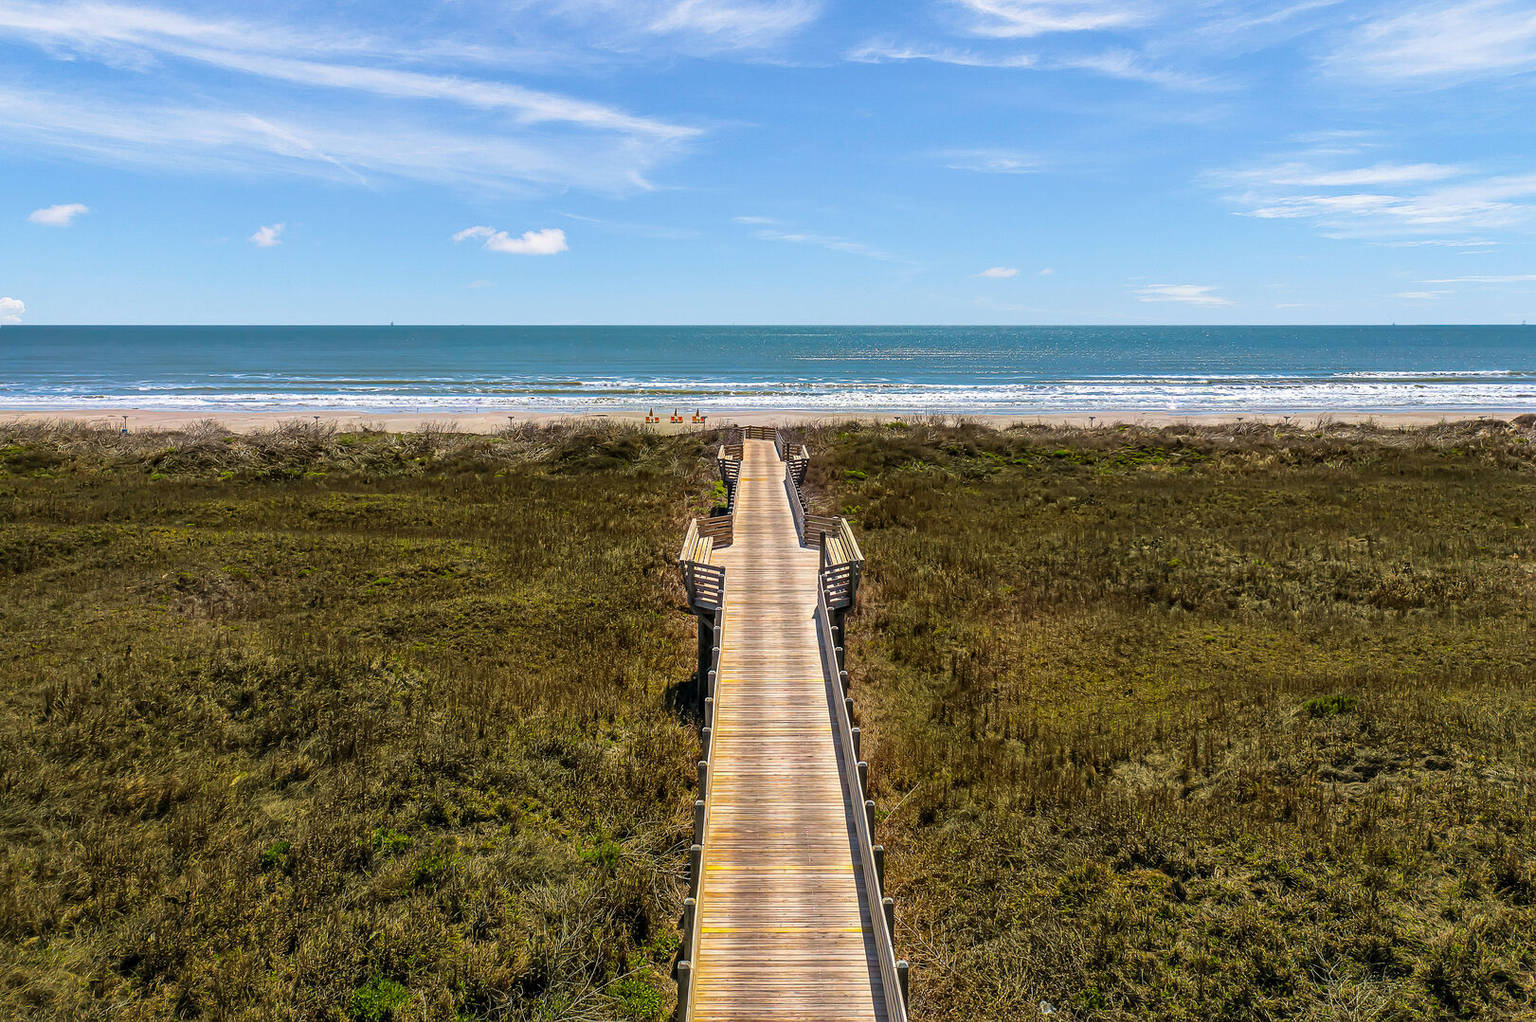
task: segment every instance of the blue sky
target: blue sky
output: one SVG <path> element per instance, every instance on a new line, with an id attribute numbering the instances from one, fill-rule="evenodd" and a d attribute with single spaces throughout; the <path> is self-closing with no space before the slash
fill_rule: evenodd
<path id="1" fill-rule="evenodd" d="M 1150 323 L 1519 322 L 1536 313 L 1536 5 L 1512 0 L 1252 3 L 1241 0 L 458 0 L 319 4 L 137 3 L 0 0 L 0 323 L 760 323 Z"/>

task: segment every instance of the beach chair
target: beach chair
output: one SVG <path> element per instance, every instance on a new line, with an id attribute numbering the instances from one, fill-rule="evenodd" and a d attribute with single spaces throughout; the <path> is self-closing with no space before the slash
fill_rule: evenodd
<path id="1" fill-rule="evenodd" d="M 704 424 L 707 417 L 701 414 L 699 409 L 696 409 L 691 421 L 695 424 Z"/>
<path id="2" fill-rule="evenodd" d="M 654 408 L 649 409 L 644 421 L 647 424 L 659 424 L 661 420 L 659 416 L 655 415 Z"/>
<path id="3" fill-rule="evenodd" d="M 685 421 L 682 416 L 678 414 L 675 408 L 669 420 L 673 423 L 682 423 Z"/>

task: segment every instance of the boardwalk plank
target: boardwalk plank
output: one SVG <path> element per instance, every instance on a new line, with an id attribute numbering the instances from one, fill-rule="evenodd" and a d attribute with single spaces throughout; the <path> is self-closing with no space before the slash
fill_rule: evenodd
<path id="1" fill-rule="evenodd" d="M 701 1022 L 735 1022 L 751 1019 L 838 1021 L 886 1019 L 863 872 L 855 852 L 849 814 L 857 811 L 845 787 L 815 626 L 819 553 L 799 545 L 784 483 L 784 466 L 770 440 L 746 440 L 734 502 L 734 544 L 713 551 L 713 562 L 726 566 L 725 623 L 716 691 L 709 819 L 705 835 L 693 1017 Z"/>

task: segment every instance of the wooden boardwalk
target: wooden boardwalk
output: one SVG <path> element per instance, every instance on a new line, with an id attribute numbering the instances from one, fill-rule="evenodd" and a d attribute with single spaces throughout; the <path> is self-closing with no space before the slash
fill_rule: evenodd
<path id="1" fill-rule="evenodd" d="M 863 813 L 862 795 L 850 799 L 842 755 L 834 735 L 833 687 L 824 670 L 816 626 L 819 554 L 799 543 L 785 485 L 785 467 L 771 441 L 751 439 L 746 441 L 734 502 L 734 543 L 715 552 L 714 561 L 727 569 L 723 638 L 715 700 L 709 815 L 705 830 L 692 1018 L 699 1020 L 886 1020 L 887 1011 L 851 813 Z"/>

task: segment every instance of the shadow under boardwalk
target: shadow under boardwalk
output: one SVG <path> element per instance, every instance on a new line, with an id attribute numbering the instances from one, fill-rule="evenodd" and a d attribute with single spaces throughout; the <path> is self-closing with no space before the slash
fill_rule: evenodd
<path id="1" fill-rule="evenodd" d="M 815 622 L 819 553 L 799 543 L 784 484 L 785 467 L 771 441 L 748 439 L 735 498 L 733 544 L 714 555 L 727 569 L 723 638 L 716 692 L 709 808 L 699 901 L 700 936 L 695 958 L 693 1017 L 699 1020 L 885 1020 L 886 1011 L 863 871 L 856 853 L 850 813 L 864 810 L 849 797 L 830 713 L 831 685 L 824 672 Z"/>

